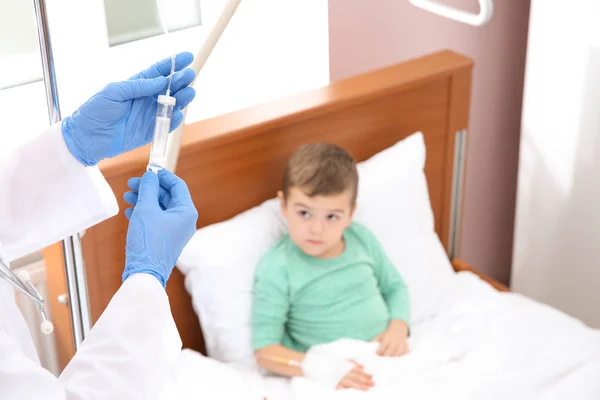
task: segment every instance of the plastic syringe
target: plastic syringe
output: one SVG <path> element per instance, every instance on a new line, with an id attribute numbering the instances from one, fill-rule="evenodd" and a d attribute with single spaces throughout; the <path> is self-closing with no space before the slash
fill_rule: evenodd
<path id="1" fill-rule="evenodd" d="M 170 91 L 172 79 L 175 71 L 175 65 L 176 61 L 175 54 L 171 54 L 171 69 L 168 78 L 168 84 L 165 95 L 159 95 L 155 121 L 154 134 L 150 152 L 149 163 L 147 169 L 156 173 L 160 170 L 164 168 L 167 157 L 168 139 L 173 111 L 176 101 L 175 97 L 170 96 Z M 169 33 L 163 17 L 161 0 L 157 0 L 157 4 L 159 17 L 165 36 Z"/>
<path id="2" fill-rule="evenodd" d="M 155 122 L 154 135 L 151 147 L 148 169 L 156 173 L 160 170 L 164 168 L 167 156 L 167 149 L 168 139 L 173 111 L 176 102 L 176 98 L 168 95 L 158 95 L 158 104 Z"/>

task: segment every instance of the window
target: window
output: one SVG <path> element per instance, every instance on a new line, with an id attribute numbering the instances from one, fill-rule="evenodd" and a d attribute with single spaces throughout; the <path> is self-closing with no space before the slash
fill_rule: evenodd
<path id="1" fill-rule="evenodd" d="M 219 14 L 227 0 L 161 0 L 167 5 L 162 15 L 170 33 L 166 38 L 162 33 L 156 0 L 46 0 L 58 88 L 60 95 L 61 114 L 66 115 L 73 111 L 108 82 L 123 79 L 137 72 L 160 59 L 169 57 L 173 52 L 188 51 L 195 53 L 206 35 L 211 23 Z"/>
<path id="2" fill-rule="evenodd" d="M 161 34 L 163 30 L 160 19 L 158 7 L 156 0 L 104 0 L 105 14 L 109 45 L 113 46 Z M 163 5 L 162 16 L 169 32 L 196 26 L 201 24 L 200 0 L 161 0 Z"/>
<path id="3" fill-rule="evenodd" d="M 38 81 L 42 79 L 41 59 L 39 53 L 39 47 L 36 28 L 33 1 L 13 0 L 0 0 L 0 6 L 2 10 L 0 14 L 0 35 L 3 39 L 0 43 L 0 80 L 0 90 Z"/>

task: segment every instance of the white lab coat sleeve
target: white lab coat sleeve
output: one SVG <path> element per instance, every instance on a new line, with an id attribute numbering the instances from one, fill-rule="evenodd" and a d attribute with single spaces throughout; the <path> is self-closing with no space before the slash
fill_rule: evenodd
<path id="1" fill-rule="evenodd" d="M 150 275 L 141 273 L 130 276 L 115 295 L 107 308 L 88 335 L 79 350 L 59 378 L 66 391 L 66 400 L 123 399 L 158 399 L 164 386 L 181 353 L 182 344 L 170 311 L 168 299 L 164 289 L 157 279 Z"/>
<path id="2" fill-rule="evenodd" d="M 114 194 L 97 167 L 87 167 L 77 161 L 67 148 L 62 135 L 61 123 L 53 125 L 32 140 L 12 150 L 6 148 L 0 149 L 0 241 L 3 245 L 5 260 L 10 261 L 38 250 L 88 228 L 118 213 L 118 206 Z"/>

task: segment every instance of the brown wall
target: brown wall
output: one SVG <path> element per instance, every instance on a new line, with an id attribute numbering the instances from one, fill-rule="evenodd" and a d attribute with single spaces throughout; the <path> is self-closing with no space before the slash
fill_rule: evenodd
<path id="1" fill-rule="evenodd" d="M 472 265 L 504 283 L 509 283 L 511 261 L 523 83 L 530 0 L 496 0 L 493 19 L 484 27 L 473 27 L 439 17 L 412 6 L 408 0 L 329 0 L 330 64 L 331 79 L 335 80 L 447 48 L 457 51 L 473 58 L 476 62 L 474 73 L 464 204 L 462 243 L 459 255 Z M 474 11 L 478 11 L 477 0 L 445 0 L 448 4 Z"/>

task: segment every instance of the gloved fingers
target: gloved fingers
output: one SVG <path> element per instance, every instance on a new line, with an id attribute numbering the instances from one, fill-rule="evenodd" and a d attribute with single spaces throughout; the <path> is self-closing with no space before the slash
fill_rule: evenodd
<path id="1" fill-rule="evenodd" d="M 192 203 L 190 194 L 186 184 L 183 180 L 171 172 L 165 169 L 159 170 L 158 176 L 161 186 L 165 188 L 170 194 L 172 200 L 171 205 L 175 205 L 183 203 Z"/>
<path id="2" fill-rule="evenodd" d="M 171 120 L 170 129 L 170 133 L 174 130 L 182 123 L 183 119 L 183 114 L 182 112 L 178 110 L 174 110 L 173 113 Z"/>
<path id="3" fill-rule="evenodd" d="M 139 177 L 133 177 L 128 180 L 128 187 L 132 190 L 137 192 L 139 190 L 139 186 L 141 181 L 141 178 Z"/>
<path id="4" fill-rule="evenodd" d="M 131 205 L 135 207 L 137 203 L 138 199 L 138 194 L 137 192 L 140 186 L 141 178 L 131 178 L 128 182 L 129 187 L 134 191 L 130 192 L 126 192 L 123 197 L 126 202 Z M 169 192 L 161 186 L 159 186 L 158 200 L 162 210 L 166 210 L 169 205 L 171 201 L 171 196 Z"/>
<path id="5" fill-rule="evenodd" d="M 148 68 L 135 75 L 131 79 L 138 79 L 142 78 L 146 79 L 153 78 L 160 76 L 169 76 L 171 69 L 171 57 L 168 57 L 154 64 Z M 192 53 L 188 52 L 177 53 L 175 59 L 175 71 L 179 71 L 188 66 L 193 62 L 194 57 Z"/>
<path id="6" fill-rule="evenodd" d="M 195 89 L 191 87 L 185 87 L 173 95 L 176 99 L 175 110 L 181 110 L 188 106 L 195 97 L 196 93 Z"/>
<path id="7" fill-rule="evenodd" d="M 167 78 L 163 77 L 159 77 L 151 79 L 141 79 L 118 82 L 109 84 L 106 89 L 108 94 L 113 101 L 126 101 L 142 97 L 151 96 L 158 94 L 165 90 L 168 83 Z"/>
<path id="8" fill-rule="evenodd" d="M 145 207 L 150 207 L 159 206 L 158 202 L 159 186 L 159 179 L 157 175 L 152 171 L 148 171 L 142 176 L 138 192 L 138 199 L 136 207 L 144 206 Z"/>
<path id="9" fill-rule="evenodd" d="M 133 208 L 127 208 L 125 211 L 125 216 L 126 216 L 128 220 L 130 220 L 133 212 Z"/>
<path id="10" fill-rule="evenodd" d="M 176 99 L 176 103 L 171 120 L 170 131 L 172 131 L 178 127 L 182 123 L 184 118 L 183 114 L 180 110 L 186 107 L 194 98 L 196 93 L 194 89 L 190 87 L 186 87 L 175 94 L 174 96 Z"/>
<path id="11" fill-rule="evenodd" d="M 171 201 L 171 196 L 169 192 L 161 186 L 159 188 L 159 203 L 161 207 L 162 210 L 166 210 L 170 205 Z"/>
<path id="12" fill-rule="evenodd" d="M 191 84 L 195 77 L 194 71 L 190 68 L 187 68 L 175 73 L 172 78 L 170 90 L 171 90 L 171 93 L 176 93 L 181 90 L 187 87 Z"/>
<path id="13" fill-rule="evenodd" d="M 125 202 L 135 207 L 136 203 L 137 205 L 138 196 L 137 192 L 126 192 L 123 196 Z"/>

